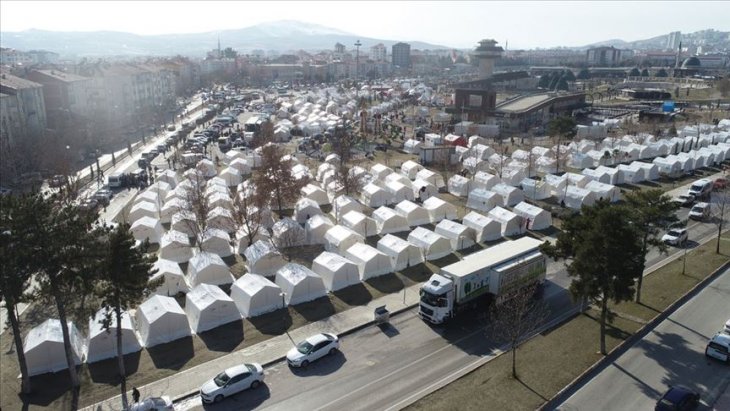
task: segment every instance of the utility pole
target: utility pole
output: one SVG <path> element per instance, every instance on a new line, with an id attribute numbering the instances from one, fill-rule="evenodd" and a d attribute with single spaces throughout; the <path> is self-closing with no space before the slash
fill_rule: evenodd
<path id="1" fill-rule="evenodd" d="M 358 81 L 359 77 L 359 49 L 362 44 L 359 40 L 357 40 L 354 45 L 356 48 L 356 68 L 355 79 L 356 97 L 359 97 Z"/>

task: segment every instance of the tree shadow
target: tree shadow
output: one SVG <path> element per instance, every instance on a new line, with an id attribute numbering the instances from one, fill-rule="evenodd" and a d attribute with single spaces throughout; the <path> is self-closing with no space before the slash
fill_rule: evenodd
<path id="1" fill-rule="evenodd" d="M 285 308 L 246 319 L 257 331 L 264 335 L 281 335 L 294 324 L 287 308 Z"/>
<path id="2" fill-rule="evenodd" d="M 96 383 L 115 385 L 119 384 L 121 381 L 117 363 L 117 357 L 107 359 L 92 363 L 87 363 L 87 366 L 91 380 Z M 136 352 L 124 355 L 124 365 L 127 376 L 135 374 L 138 370 L 141 354 L 141 350 Z"/>
<path id="3" fill-rule="evenodd" d="M 198 334 L 199 337 L 210 351 L 214 351 L 229 352 L 234 350 L 244 339 L 243 324 L 242 320 L 238 320 L 219 326 L 207 331 Z"/>
<path id="4" fill-rule="evenodd" d="M 336 291 L 331 292 L 333 295 L 345 303 L 350 306 L 358 306 L 365 305 L 371 301 L 372 301 L 372 296 L 365 286 L 361 282 Z"/>
<path id="5" fill-rule="evenodd" d="M 328 317 L 335 314 L 335 309 L 327 295 L 311 301 L 291 306 L 289 307 L 292 309 L 309 322 L 317 321 Z"/>
<path id="6" fill-rule="evenodd" d="M 646 304 L 643 302 L 637 302 L 637 304 L 650 310 L 655 312 L 655 313 L 659 314 L 663 311 L 658 310 L 655 308 Z"/>
<path id="7" fill-rule="evenodd" d="M 404 285 L 402 281 L 393 273 L 388 274 L 372 278 L 365 281 L 366 283 L 382 293 L 387 294 L 396 292 L 403 289 Z"/>
<path id="8" fill-rule="evenodd" d="M 188 361 L 194 357 L 194 350 L 193 337 L 189 336 L 166 343 L 148 347 L 147 351 L 156 369 L 161 369 L 180 370 Z"/>
<path id="9" fill-rule="evenodd" d="M 548 398 L 547 398 L 531 387 L 519 377 L 519 373 L 518 376 L 514 379 L 518 382 L 524 387 L 544 401 L 548 401 Z M 511 355 L 511 353 L 508 354 Z"/>
<path id="10" fill-rule="evenodd" d="M 47 407 L 61 398 L 61 402 L 57 405 L 62 409 L 78 409 L 80 388 L 72 388 L 67 368 L 55 373 L 48 373 L 31 377 L 31 386 L 35 388 L 31 394 L 26 394 L 19 393 L 18 397 L 21 401 L 23 405 L 22 409 L 27 410 L 32 406 L 38 406 Z M 81 366 L 77 366 L 77 372 L 81 373 Z M 37 387 L 43 387 L 41 391 Z M 77 407 L 73 407 L 75 403 Z"/>

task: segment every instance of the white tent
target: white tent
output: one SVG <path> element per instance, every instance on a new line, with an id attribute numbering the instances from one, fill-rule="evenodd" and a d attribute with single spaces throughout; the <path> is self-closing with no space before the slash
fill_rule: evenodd
<path id="1" fill-rule="evenodd" d="M 424 169 L 421 165 L 411 160 L 408 160 L 402 164 L 400 169 L 400 173 L 405 176 L 411 180 L 415 179 L 418 172 Z"/>
<path id="2" fill-rule="evenodd" d="M 610 184 L 606 184 L 595 181 L 592 181 L 586 185 L 585 189 L 589 190 L 593 192 L 596 199 L 607 199 L 611 202 L 616 202 L 620 200 L 620 190 L 615 186 Z"/>
<path id="3" fill-rule="evenodd" d="M 319 205 L 315 200 L 305 197 L 299 199 L 295 205 L 294 210 L 294 217 L 297 223 L 303 224 L 314 215 L 321 215 L 322 211 Z"/>
<path id="4" fill-rule="evenodd" d="M 489 164 L 487 161 L 483 160 L 473 157 L 468 157 L 462 160 L 462 167 L 470 172 L 470 173 L 475 174 L 481 172 L 487 172 L 489 168 Z"/>
<path id="5" fill-rule="evenodd" d="M 241 320 L 241 315 L 232 299 L 227 295 L 217 286 L 209 284 L 199 284 L 186 295 L 185 311 L 192 329 L 195 333 L 200 333 L 234 321 Z"/>
<path id="6" fill-rule="evenodd" d="M 355 211 L 362 212 L 362 205 L 351 197 L 345 195 L 341 195 L 334 199 L 332 210 L 332 214 L 335 218 L 338 223 L 344 215 L 350 211 Z"/>
<path id="7" fill-rule="evenodd" d="M 231 210 L 221 207 L 216 207 L 208 212 L 207 223 L 208 227 L 222 230 L 230 234 L 236 232 L 236 224 L 232 214 Z"/>
<path id="8" fill-rule="evenodd" d="M 243 180 L 242 173 L 237 168 L 233 167 L 227 167 L 220 172 L 220 177 L 224 179 L 228 187 L 233 187 L 239 185 Z"/>
<path id="9" fill-rule="evenodd" d="M 522 180 L 521 185 L 524 196 L 533 200 L 543 200 L 551 197 L 552 193 L 552 186 L 544 180 L 536 180 L 528 178 Z"/>
<path id="10" fill-rule="evenodd" d="M 187 270 L 187 275 L 189 284 L 194 287 L 202 283 L 216 285 L 229 284 L 233 282 L 234 278 L 227 266 L 220 256 L 206 252 L 199 252 L 190 259 Z"/>
<path id="11" fill-rule="evenodd" d="M 610 183 L 612 176 L 607 173 L 599 168 L 595 169 L 586 168 L 582 170 L 582 174 L 588 177 L 592 181 L 596 181 L 608 184 Z"/>
<path id="12" fill-rule="evenodd" d="M 68 369 L 65 353 L 64 342 L 60 321 L 56 319 L 49 319 L 30 330 L 26 336 L 23 347 L 29 376 L 33 376 Z M 76 365 L 81 364 L 86 352 L 85 338 L 70 320 L 67 324 L 70 338 L 73 360 Z"/>
<path id="13" fill-rule="evenodd" d="M 515 187 L 518 187 L 523 179 L 527 177 L 526 172 L 522 169 L 518 168 L 514 168 L 504 167 L 500 179 L 504 184 Z"/>
<path id="14" fill-rule="evenodd" d="M 367 183 L 361 190 L 360 197 L 361 203 L 369 207 L 374 208 L 382 206 L 391 203 L 392 198 L 392 194 L 385 189 L 373 183 Z"/>
<path id="15" fill-rule="evenodd" d="M 646 180 L 651 181 L 655 181 L 659 179 L 659 169 L 655 164 L 636 161 L 631 163 L 632 165 L 636 165 L 644 170 L 644 176 Z"/>
<path id="16" fill-rule="evenodd" d="M 287 305 L 295 305 L 314 300 L 318 298 L 326 296 L 326 290 L 322 278 L 308 268 L 298 264 L 288 263 L 277 271 L 275 281 L 284 294 L 284 298 Z"/>
<path id="17" fill-rule="evenodd" d="M 619 172 L 621 178 L 625 183 L 629 183 L 633 184 L 645 181 L 644 170 L 636 165 L 632 164 L 628 165 L 624 164 L 620 164 L 616 167 Z"/>
<path id="18" fill-rule="evenodd" d="M 248 272 L 267 276 L 271 276 L 275 274 L 277 270 L 286 264 L 285 260 L 269 240 L 259 240 L 245 250 L 244 255 L 246 259 L 246 267 Z"/>
<path id="19" fill-rule="evenodd" d="M 323 183 L 324 183 L 325 180 L 325 176 L 329 175 L 331 172 L 334 177 L 334 173 L 336 173 L 336 167 L 332 164 L 331 164 L 327 162 L 322 164 L 318 167 L 317 172 L 315 177 L 318 182 Z"/>
<path id="20" fill-rule="evenodd" d="M 566 187 L 568 183 L 567 175 L 558 176 L 551 174 L 546 174 L 543 178 L 544 182 L 550 185 L 552 195 L 560 197 L 559 193 L 564 192 Z"/>
<path id="21" fill-rule="evenodd" d="M 429 213 L 429 219 L 431 223 L 436 223 L 444 219 L 457 219 L 457 210 L 455 206 L 437 197 L 432 197 L 423 202 L 423 208 Z"/>
<path id="22" fill-rule="evenodd" d="M 429 182 L 424 180 L 417 179 L 412 182 L 412 190 L 415 198 L 419 199 L 421 201 L 425 201 L 425 200 L 434 196 L 438 193 L 438 189 L 434 185 Z"/>
<path id="23" fill-rule="evenodd" d="M 501 198 L 495 192 L 480 188 L 470 190 L 466 205 L 466 207 L 476 210 L 487 212 L 493 208 L 501 204 Z"/>
<path id="24" fill-rule="evenodd" d="M 386 176 L 395 172 L 392 168 L 391 168 L 379 163 L 377 163 L 370 168 L 370 172 L 376 180 L 384 181 Z"/>
<path id="25" fill-rule="evenodd" d="M 145 201 L 141 201 L 133 205 L 129 213 L 129 221 L 134 222 L 144 217 L 152 218 L 157 219 L 159 216 L 159 209 L 157 204 Z"/>
<path id="26" fill-rule="evenodd" d="M 510 207 L 524 200 L 524 195 L 521 189 L 508 185 L 500 183 L 492 187 L 491 191 L 498 195 L 501 200 L 500 203 L 501 206 L 508 206 Z"/>
<path id="27" fill-rule="evenodd" d="M 153 202 L 158 203 L 167 196 L 168 192 L 172 191 L 172 186 L 165 182 L 158 179 L 155 183 L 151 184 L 145 191 L 145 193 L 153 193 L 155 197 L 154 198 Z"/>
<path id="28" fill-rule="evenodd" d="M 314 259 L 311 270 L 321 277 L 325 287 L 329 292 L 334 291 L 356 284 L 360 282 L 360 277 L 358 265 L 346 258 L 332 252 L 324 251 Z"/>
<path id="29" fill-rule="evenodd" d="M 159 207 L 164 203 L 164 199 L 166 198 L 166 194 L 162 193 L 159 191 L 149 191 L 145 190 L 137 195 L 134 200 L 132 210 L 134 210 L 134 206 L 145 202 L 149 203 L 155 206 L 155 209 Z"/>
<path id="30" fill-rule="evenodd" d="M 406 175 L 399 173 L 394 173 L 386 176 L 384 182 L 387 186 L 388 183 L 394 182 L 398 182 L 404 185 L 410 189 L 411 189 L 411 181 Z"/>
<path id="31" fill-rule="evenodd" d="M 410 201 L 404 200 L 397 204 L 394 209 L 399 214 L 403 216 L 407 219 L 409 226 L 416 226 L 430 223 L 430 216 L 428 211 L 424 208 Z"/>
<path id="32" fill-rule="evenodd" d="M 474 232 L 466 226 L 450 220 L 441 220 L 436 226 L 434 232 L 449 239 L 451 243 L 451 248 L 454 250 L 460 250 L 471 247 L 475 244 L 474 237 Z"/>
<path id="33" fill-rule="evenodd" d="M 101 308 L 89 321 L 89 336 L 87 348 L 87 354 L 86 363 L 92 363 L 117 356 L 117 331 L 116 314 L 112 311 L 110 315 L 111 322 L 108 331 L 104 329 L 101 323 L 104 319 L 105 313 L 105 309 Z M 142 347 L 135 333 L 131 319 L 128 312 L 121 312 L 122 355 L 140 351 Z"/>
<path id="34" fill-rule="evenodd" d="M 178 197 L 174 197 L 169 200 L 165 202 L 160 212 L 160 221 L 163 223 L 171 223 L 172 216 L 176 213 L 187 208 L 187 203 L 185 200 Z"/>
<path id="35" fill-rule="evenodd" d="M 285 217 L 276 222 L 272 228 L 272 241 L 279 249 L 283 249 L 305 245 L 306 239 L 304 230 L 300 224 L 288 217 Z"/>
<path id="36" fill-rule="evenodd" d="M 656 157 L 652 161 L 658 168 L 660 174 L 663 173 L 670 177 L 680 177 L 683 173 L 683 168 L 681 163 L 678 158 L 674 157 L 670 158 L 671 157 L 662 158 L 664 157 Z"/>
<path id="37" fill-rule="evenodd" d="M 273 282 L 260 275 L 247 273 L 234 282 L 231 288 L 230 295 L 239 311 L 244 318 L 248 318 L 253 317 L 283 308 L 283 304 L 280 287 Z"/>
<path id="38" fill-rule="evenodd" d="M 160 258 L 173 261 L 177 263 L 185 263 L 192 257 L 193 253 L 188 236 L 185 234 L 175 230 L 170 230 L 161 237 L 160 244 Z"/>
<path id="39" fill-rule="evenodd" d="M 179 231 L 189 236 L 194 236 L 197 230 L 197 222 L 195 214 L 193 212 L 186 210 L 182 210 L 173 214 L 171 220 L 171 230 Z"/>
<path id="40" fill-rule="evenodd" d="M 148 348 L 156 345 L 165 343 L 189 336 L 191 335 L 191 329 L 184 311 L 174 298 L 160 295 L 153 295 L 139 306 L 136 312 L 136 321 L 141 340 L 143 346 Z"/>
<path id="41" fill-rule="evenodd" d="M 469 195 L 470 187 L 471 180 L 458 174 L 454 174 L 448 181 L 448 192 L 453 195 L 459 197 L 466 197 Z"/>
<path id="42" fill-rule="evenodd" d="M 158 271 L 149 279 L 152 281 L 162 278 L 163 282 L 154 291 L 155 294 L 170 296 L 174 296 L 181 292 L 184 293 L 188 292 L 190 288 L 183 272 L 178 263 L 166 259 L 160 258 L 154 263 L 153 268 Z"/>
<path id="43" fill-rule="evenodd" d="M 383 206 L 373 211 L 372 218 L 375 222 L 377 227 L 377 234 L 381 235 L 386 234 L 405 231 L 409 230 L 408 220 L 403 216 L 397 213 L 393 209 Z"/>
<path id="44" fill-rule="evenodd" d="M 521 202 L 512 209 L 514 213 L 522 217 L 526 222 L 526 228 L 532 230 L 543 230 L 549 228 L 552 224 L 552 216 L 549 212 L 539 207 L 537 207 L 525 202 Z"/>
<path id="45" fill-rule="evenodd" d="M 325 157 L 325 162 L 331 164 L 335 166 L 339 164 L 341 160 L 341 159 L 339 155 L 334 153 L 331 153 Z"/>
<path id="46" fill-rule="evenodd" d="M 179 182 L 179 180 L 175 171 L 170 169 L 162 171 L 157 175 L 156 181 L 163 182 L 169 184 L 171 188 L 175 188 Z"/>
<path id="47" fill-rule="evenodd" d="M 377 234 L 377 224 L 374 220 L 359 212 L 355 211 L 350 211 L 342 217 L 341 224 L 359 234 L 365 237 L 369 237 Z"/>
<path id="48" fill-rule="evenodd" d="M 606 176 L 608 176 L 607 181 L 600 181 L 602 182 L 615 185 L 620 184 L 624 184 L 620 177 L 622 177 L 618 169 L 614 167 L 598 166 L 595 171 L 602 174 L 601 180 L 606 180 Z"/>
<path id="49" fill-rule="evenodd" d="M 215 164 L 211 160 L 207 159 L 204 159 L 199 161 L 196 165 L 196 169 L 202 173 L 204 177 L 209 178 L 216 176 L 217 172 Z"/>
<path id="50" fill-rule="evenodd" d="M 368 279 L 384 275 L 392 272 L 392 264 L 390 258 L 382 252 L 364 243 L 355 243 L 343 253 L 343 256 L 355 263 L 358 267 L 360 275 L 360 279 L 364 281 Z"/>
<path id="51" fill-rule="evenodd" d="M 474 175 L 472 183 L 472 189 L 484 189 L 488 190 L 500 182 L 498 177 L 488 173 L 484 171 L 479 171 Z"/>
<path id="52" fill-rule="evenodd" d="M 326 232 L 324 237 L 325 243 L 325 249 L 328 251 L 342 253 L 351 246 L 356 243 L 365 241 L 365 237 L 342 225 L 335 225 Z"/>
<path id="53" fill-rule="evenodd" d="M 325 205 L 330 203 L 329 197 L 327 195 L 325 191 L 315 185 L 310 183 L 303 187 L 300 191 L 302 197 L 310 199 L 314 201 L 319 205 Z"/>
<path id="54" fill-rule="evenodd" d="M 233 249 L 230 244 L 231 240 L 230 235 L 226 232 L 222 230 L 213 228 L 209 228 L 202 234 L 200 248 L 205 252 L 215 254 L 221 257 L 228 257 L 233 255 Z"/>
<path id="55" fill-rule="evenodd" d="M 251 163 L 244 158 L 236 158 L 229 163 L 229 167 L 236 169 L 242 176 L 245 175 L 251 174 L 252 170 Z"/>
<path id="56" fill-rule="evenodd" d="M 501 207 L 497 207 L 489 211 L 488 217 L 500 223 L 502 236 L 511 236 L 521 234 L 525 231 L 524 226 L 522 223 L 522 218 L 510 211 Z"/>
<path id="57" fill-rule="evenodd" d="M 412 243 L 420 248 L 426 260 L 435 260 L 446 256 L 452 253 L 450 240 L 434 232 L 422 227 L 417 227 L 408 235 L 408 242 Z"/>
<path id="58" fill-rule="evenodd" d="M 331 220 L 327 217 L 323 215 L 315 215 L 308 220 L 305 225 L 305 235 L 306 243 L 311 245 L 316 244 L 325 244 L 325 235 L 327 231 L 334 226 Z"/>
<path id="59" fill-rule="evenodd" d="M 410 139 L 404 143 L 403 151 L 410 154 L 416 154 L 416 155 L 420 154 L 423 144 L 420 140 Z"/>
<path id="60" fill-rule="evenodd" d="M 207 203 L 210 209 L 217 208 L 215 207 L 220 207 L 231 210 L 233 209 L 233 201 L 230 196 L 226 193 L 218 192 L 216 191 L 207 197 Z"/>
<path id="61" fill-rule="evenodd" d="M 135 239 L 141 241 L 149 240 L 150 243 L 154 244 L 159 243 L 161 238 L 164 234 L 164 230 L 160 222 L 157 218 L 147 217 L 146 216 L 138 219 L 131 225 L 130 230 Z"/>
<path id="62" fill-rule="evenodd" d="M 257 241 L 261 240 L 270 241 L 270 234 L 266 228 L 262 225 L 254 223 L 251 223 L 250 229 L 253 233 L 253 236 L 249 236 L 249 229 L 244 223 L 235 234 L 236 242 L 236 252 L 241 255 L 244 255 L 246 248 Z"/>
<path id="63" fill-rule="evenodd" d="M 422 250 L 417 246 L 409 242 L 391 234 L 387 234 L 377 242 L 377 249 L 390 257 L 393 271 L 400 271 L 419 264 L 424 261 Z"/>
<path id="64" fill-rule="evenodd" d="M 462 224 L 474 230 L 475 235 L 475 239 L 478 243 L 498 240 L 502 237 L 501 232 L 501 226 L 500 222 L 473 211 L 469 213 L 462 219 Z"/>
<path id="65" fill-rule="evenodd" d="M 439 190 L 445 187 L 444 179 L 442 175 L 431 170 L 424 168 L 417 173 L 415 180 L 422 180 L 427 181 L 435 186 Z"/>
<path id="66" fill-rule="evenodd" d="M 573 186 L 568 186 L 565 192 L 561 193 L 562 200 L 565 204 L 568 207 L 576 210 L 580 210 L 583 205 L 590 206 L 595 203 L 595 194 L 591 191 L 586 189 Z"/>
<path id="67" fill-rule="evenodd" d="M 563 174 L 568 180 L 568 184 L 576 186 L 582 188 L 591 180 L 587 176 L 580 174 L 570 172 Z"/>
<path id="68" fill-rule="evenodd" d="M 400 181 L 389 180 L 384 183 L 384 187 L 390 194 L 390 202 L 395 204 L 405 200 L 413 201 L 415 198 L 413 191 L 412 185 L 410 181 L 406 179 L 406 184 Z M 392 175 L 404 177 L 399 174 L 393 174 Z"/>

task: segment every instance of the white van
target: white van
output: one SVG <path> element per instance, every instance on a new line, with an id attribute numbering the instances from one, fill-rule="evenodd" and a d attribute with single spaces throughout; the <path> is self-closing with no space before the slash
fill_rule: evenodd
<path id="1" fill-rule="evenodd" d="M 707 219 L 710 215 L 710 204 L 704 202 L 700 202 L 695 204 L 689 211 L 689 218 L 696 220 L 703 220 Z"/>
<path id="2" fill-rule="evenodd" d="M 122 174 L 120 173 L 116 173 L 109 175 L 107 178 L 107 185 L 111 188 L 116 188 L 121 187 L 122 183 Z"/>
<path id="3" fill-rule="evenodd" d="M 688 193 L 692 195 L 697 199 L 703 199 L 709 196 L 712 191 L 713 186 L 713 182 L 708 179 L 701 179 L 694 182 L 689 188 Z"/>
<path id="4" fill-rule="evenodd" d="M 726 362 L 730 363 L 730 335 L 722 333 L 718 333 L 709 341 L 705 351 L 706 356 L 710 357 Z"/>

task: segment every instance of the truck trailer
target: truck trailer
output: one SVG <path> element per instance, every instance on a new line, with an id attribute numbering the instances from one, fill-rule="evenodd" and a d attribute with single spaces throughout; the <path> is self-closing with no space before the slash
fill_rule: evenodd
<path id="1" fill-rule="evenodd" d="M 540 290 L 546 278 L 546 257 L 539 251 L 540 241 L 527 236 L 517 240 L 509 241 L 470 255 L 460 261 L 442 268 L 439 273 L 433 275 L 420 289 L 419 317 L 431 323 L 441 324 L 456 316 L 461 312 L 473 310 L 481 305 L 498 304 L 508 299 L 518 291 L 528 286 L 537 285 Z"/>

